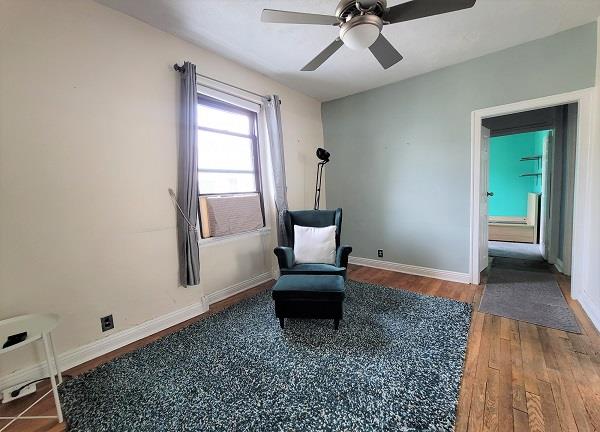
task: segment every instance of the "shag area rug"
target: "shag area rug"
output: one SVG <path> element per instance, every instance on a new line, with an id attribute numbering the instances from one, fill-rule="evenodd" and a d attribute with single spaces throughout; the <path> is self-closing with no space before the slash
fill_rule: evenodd
<path id="1" fill-rule="evenodd" d="M 95 431 L 453 431 L 471 315 L 469 304 L 348 280 L 344 319 L 336 333 L 331 320 L 287 320 L 285 330 L 281 330 L 275 315 L 270 291 L 263 293 L 66 382 L 59 389 L 70 432 Z"/>

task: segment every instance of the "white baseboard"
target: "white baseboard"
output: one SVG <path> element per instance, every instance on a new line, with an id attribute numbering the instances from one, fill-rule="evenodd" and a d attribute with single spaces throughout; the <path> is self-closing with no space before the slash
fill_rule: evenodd
<path id="1" fill-rule="evenodd" d="M 58 361 L 63 371 L 93 359 L 163 330 L 204 313 L 208 311 L 208 304 L 205 300 L 147 321 L 135 326 L 107 336 L 101 339 L 65 352 L 58 355 Z M 46 364 L 42 362 L 0 377 L 0 390 L 13 385 L 40 378 L 48 375 Z"/>
<path id="2" fill-rule="evenodd" d="M 211 293 L 206 296 L 207 301 L 209 305 L 225 299 L 231 296 L 249 289 L 259 285 L 273 279 L 273 275 L 269 272 L 265 272 L 252 278 L 231 286 L 215 292 Z"/>
<path id="3" fill-rule="evenodd" d="M 65 352 L 58 355 L 58 360 L 63 371 L 81 364 L 175 325 L 202 314 L 208 311 L 208 305 L 265 282 L 273 278 L 271 273 L 267 272 L 253 278 L 208 295 L 202 301 L 145 322 L 125 330 L 107 336 L 101 339 Z M 14 385 L 34 380 L 48 375 L 45 363 L 39 363 L 0 377 L 0 389 L 4 389 Z"/>
<path id="4" fill-rule="evenodd" d="M 594 303 L 588 294 L 588 293 L 582 290 L 577 297 L 577 299 L 584 310 L 598 331 L 600 329 L 600 302 Z"/>
<path id="5" fill-rule="evenodd" d="M 471 276 L 467 273 L 463 273 L 417 266 L 372 259 L 351 256 L 348 261 L 353 264 L 371 267 L 415 275 L 450 281 L 463 283 L 467 284 L 471 283 Z"/>

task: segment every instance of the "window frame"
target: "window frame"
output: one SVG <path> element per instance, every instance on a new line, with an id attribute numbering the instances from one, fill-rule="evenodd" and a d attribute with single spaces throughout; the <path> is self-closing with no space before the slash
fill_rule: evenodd
<path id="1" fill-rule="evenodd" d="M 255 184 L 255 191 L 235 192 L 207 193 L 201 193 L 200 182 L 198 182 L 198 197 L 223 196 L 245 195 L 258 194 L 259 198 L 263 225 L 259 230 L 266 229 L 266 220 L 262 179 L 262 171 L 258 128 L 258 113 L 254 111 L 234 104 L 229 102 L 223 101 L 202 93 L 197 93 L 197 105 L 202 105 L 222 110 L 228 112 L 243 114 L 249 118 L 251 129 L 249 135 L 201 126 L 197 125 L 197 130 L 202 131 L 249 139 L 251 140 L 254 171 L 240 170 L 214 169 L 201 169 L 197 167 L 198 175 L 200 172 L 225 173 L 250 173 L 254 174 Z M 215 239 L 221 237 L 207 237 L 205 238 L 200 235 L 203 240 Z M 238 233 L 241 235 L 258 230 L 253 230 L 243 233 Z M 200 220 L 200 208 L 198 208 L 198 217 Z M 202 156 L 198 154 L 199 159 Z"/>

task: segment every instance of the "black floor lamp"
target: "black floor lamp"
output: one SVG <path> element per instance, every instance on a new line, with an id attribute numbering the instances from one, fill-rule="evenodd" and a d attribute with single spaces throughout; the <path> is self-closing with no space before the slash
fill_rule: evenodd
<path id="1" fill-rule="evenodd" d="M 320 160 L 317 165 L 317 170 L 315 191 L 314 210 L 319 210 L 320 201 L 321 185 L 323 169 L 324 165 L 330 161 L 330 153 L 326 150 L 322 148 L 318 148 L 316 152 L 316 157 Z"/>

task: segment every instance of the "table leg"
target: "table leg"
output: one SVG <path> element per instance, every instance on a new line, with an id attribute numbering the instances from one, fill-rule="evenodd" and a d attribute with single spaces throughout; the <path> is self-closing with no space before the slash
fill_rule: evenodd
<path id="1" fill-rule="evenodd" d="M 63 422 L 63 418 L 61 406 L 57 388 L 57 384 L 53 369 L 51 363 L 51 352 L 48 334 L 44 333 L 43 336 L 43 340 L 46 357 L 52 388 L 57 414 L 59 424 Z"/>
<path id="2" fill-rule="evenodd" d="M 49 332 L 48 337 L 50 342 L 50 346 L 54 364 L 58 377 L 58 384 L 61 384 L 63 380 L 62 375 L 59 364 L 57 360 L 56 352 L 52 336 Z"/>

